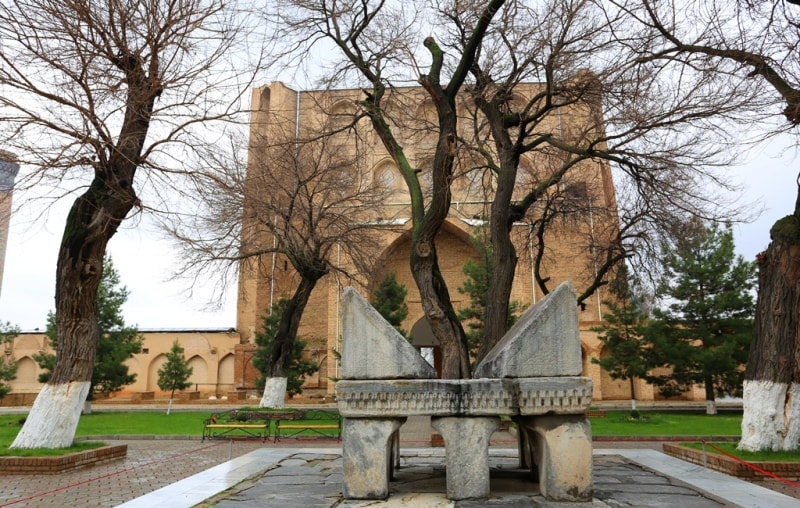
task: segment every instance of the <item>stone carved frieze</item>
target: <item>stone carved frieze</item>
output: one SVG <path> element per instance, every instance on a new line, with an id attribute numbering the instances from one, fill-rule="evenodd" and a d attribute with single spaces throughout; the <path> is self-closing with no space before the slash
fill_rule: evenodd
<path id="1" fill-rule="evenodd" d="M 380 380 L 358 381 L 344 380 L 337 383 L 337 402 L 341 414 L 346 417 L 386 417 L 420 415 L 445 416 L 513 415 L 562 414 L 581 414 L 587 411 L 591 403 L 592 386 L 590 378 L 573 376 L 513 379 L 443 380 Z"/>
<path id="2" fill-rule="evenodd" d="M 585 377 L 558 377 L 556 378 L 532 378 L 516 380 L 518 388 L 519 414 L 524 415 L 563 414 L 576 414 L 585 413 L 591 405 L 593 388 L 591 378 Z"/>

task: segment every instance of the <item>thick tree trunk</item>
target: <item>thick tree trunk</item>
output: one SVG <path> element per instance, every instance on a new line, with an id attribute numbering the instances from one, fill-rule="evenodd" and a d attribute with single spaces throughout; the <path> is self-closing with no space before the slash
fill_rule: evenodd
<path id="1" fill-rule="evenodd" d="M 492 263 L 489 280 L 484 321 L 484 336 L 477 355 L 476 363 L 481 361 L 502 338 L 508 329 L 509 310 L 511 290 L 517 263 L 517 255 L 510 235 L 513 222 L 520 217 L 513 216 L 511 203 L 515 185 L 519 158 L 510 147 L 510 140 L 507 141 L 508 147 L 501 156 L 501 171 L 497 178 L 497 189 L 492 203 L 490 221 L 492 253 Z M 496 136 L 504 132 L 498 128 L 493 130 Z M 498 110 L 496 122 L 501 122 Z"/>
<path id="2" fill-rule="evenodd" d="M 72 383 L 46 384 L 39 393 L 23 426 L 10 447 L 23 449 L 32 448 L 62 448 L 71 446 L 79 420 L 83 403 L 88 393 L 90 383 L 86 381 L 77 381 Z"/>
<path id="3" fill-rule="evenodd" d="M 259 407 L 266 408 L 284 408 L 287 389 L 288 377 L 267 377 L 262 397 Z"/>
<path id="4" fill-rule="evenodd" d="M 705 387 L 706 403 L 706 415 L 716 415 L 717 411 L 715 399 L 713 380 L 709 377 L 704 382 Z"/>
<path id="5" fill-rule="evenodd" d="M 285 307 L 279 321 L 271 355 L 269 371 L 265 375 L 266 381 L 259 407 L 284 408 L 287 389 L 288 371 L 292 362 L 294 347 L 301 318 L 316 284 L 327 272 L 322 264 L 316 269 L 305 270 L 301 276 L 301 280 L 294 294 Z"/>
<path id="6" fill-rule="evenodd" d="M 78 416 L 89 391 L 99 335 L 99 312 L 97 306 L 97 292 L 100 284 L 107 244 L 138 199 L 132 185 L 146 139 L 155 99 L 161 93 L 157 74 L 148 76 L 138 55 L 120 54 L 114 63 L 126 76 L 127 93 L 124 119 L 115 145 L 98 154 L 93 180 L 86 192 L 75 201 L 67 218 L 58 256 L 55 293 L 58 348 L 55 365 L 47 385 L 40 393 L 11 448 L 26 448 L 67 447 L 71 445 L 78 422 Z M 54 429 L 59 438 L 54 440 L 44 429 Z"/>
<path id="7" fill-rule="evenodd" d="M 451 201 L 450 184 L 452 176 L 457 141 L 455 103 L 452 97 L 441 96 L 439 87 L 427 85 L 437 107 L 440 131 L 432 167 L 432 194 L 427 212 L 416 223 L 411 247 L 410 268 L 420 293 L 422 306 L 434 334 L 440 342 L 442 353 L 442 368 L 441 377 L 447 379 L 467 379 L 471 377 L 469 356 L 466 335 L 453 307 L 449 292 L 439 267 L 435 239 L 449 213 Z"/>
<path id="8" fill-rule="evenodd" d="M 56 290 L 56 322 L 59 346 L 56 357 L 56 362 L 47 386 L 40 392 L 23 428 L 37 429 L 30 432 L 21 432 L 12 444 L 13 448 L 67 447 L 71 445 L 78 420 L 69 416 L 73 411 L 79 416 L 90 388 L 97 343 L 99 338 L 98 323 L 97 292 L 101 279 L 107 243 L 133 204 L 135 197 L 132 190 L 122 199 L 101 199 L 112 193 L 107 189 L 97 189 L 104 185 L 96 178 L 87 193 L 77 199 L 68 217 L 58 259 Z M 38 432 L 43 426 L 58 429 L 58 443 L 47 433 Z M 80 386 L 82 396 L 78 399 L 76 386 Z M 67 407 L 70 403 L 76 405 L 70 411 Z"/>
<path id="9" fill-rule="evenodd" d="M 441 377 L 447 379 L 466 379 L 470 377 L 470 367 L 465 332 L 452 306 L 448 291 L 443 278 L 439 270 L 435 247 L 432 241 L 421 241 L 412 245 L 411 262 L 411 270 L 420 293 L 422 306 L 434 334 L 440 342 L 442 350 L 442 368 Z"/>
<path id="10" fill-rule="evenodd" d="M 800 437 L 800 238 L 796 214 L 779 220 L 771 231 L 772 241 L 765 253 L 759 255 L 759 289 L 753 339 L 744 380 L 744 414 L 742 424 L 742 439 L 739 444 L 739 449 L 751 451 L 772 450 L 796 450 Z"/>

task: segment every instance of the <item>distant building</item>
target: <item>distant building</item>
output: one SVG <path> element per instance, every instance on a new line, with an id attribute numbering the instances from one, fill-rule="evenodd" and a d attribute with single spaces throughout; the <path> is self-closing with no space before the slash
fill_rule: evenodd
<path id="1" fill-rule="evenodd" d="M 380 182 L 390 195 L 363 220 L 376 223 L 381 239 L 373 245 L 372 257 L 380 261 L 375 273 L 357 273 L 357 280 L 343 281 L 334 274 L 326 275 L 315 288 L 300 324 L 299 335 L 316 353 L 314 359 L 322 362 L 321 380 L 338 377 L 338 363 L 334 351 L 341 351 L 341 295 L 344 284 L 355 285 L 368 298 L 384 277 L 392 272 L 408 291 L 406 302 L 410 311 L 402 327 L 410 332 L 412 343 L 437 365 L 440 357 L 439 346 L 423 313 L 420 297 L 409 267 L 410 198 L 399 170 L 366 120 L 361 120 L 350 130 L 364 93 L 361 89 L 296 91 L 278 82 L 255 89 L 252 98 L 251 140 L 248 182 L 258 181 L 257 173 L 272 157 L 259 151 L 298 142 L 310 132 L 330 133 L 329 141 L 346 159 L 357 161 L 354 180 Z M 562 222 L 560 226 L 547 233 L 548 286 L 552 289 L 563 280 L 572 280 L 579 292 L 593 278 L 598 256 L 588 240 L 602 242 L 616 234 L 618 223 L 615 194 L 609 163 L 598 160 L 582 161 L 565 176 L 559 188 L 565 199 L 573 200 L 589 213 Z M 457 310 L 470 304 L 467 297 L 457 290 L 466 279 L 462 269 L 466 261 L 479 259 L 469 236 L 483 223 L 479 218 L 488 217 L 491 194 L 484 193 L 491 180 L 476 178 L 484 164 L 478 157 L 457 157 L 450 213 L 436 240 L 440 268 L 448 286 L 450 296 Z M 290 297 L 298 279 L 284 255 L 269 255 L 257 260 L 243 263 L 240 271 L 237 327 L 243 339 L 242 353 L 250 348 L 263 316 L 280 297 Z M 385 104 L 410 163 L 422 171 L 423 193 L 427 184 L 424 170 L 431 165 L 437 137 L 435 107 L 421 86 L 388 90 Z M 594 397 L 629 398 L 628 382 L 615 381 L 590 360 L 603 354 L 602 344 L 591 329 L 602 320 L 604 291 L 601 287 L 579 312 L 583 357 L 583 374 L 594 378 Z M 526 308 L 544 297 L 531 272 L 536 260 L 530 246 L 536 240 L 534 228 L 528 222 L 512 226 L 512 239 L 519 257 L 511 297 Z M 552 118 L 543 129 L 557 129 L 561 132 L 580 132 L 588 118 L 599 117 L 599 104 L 576 103 Z M 523 155 L 519 170 L 518 189 L 538 180 L 540 170 L 558 164 L 557 155 L 540 152 Z M 525 102 L 541 91 L 541 85 L 534 83 L 516 86 L 513 101 Z M 263 227 L 245 223 L 246 239 L 258 238 L 267 246 L 275 241 Z M 460 102 L 462 137 L 471 135 L 465 99 Z M 337 266 L 352 267 L 351 261 L 342 256 Z M 259 204 L 245 202 L 246 209 Z M 636 388 L 641 398 L 646 390 Z M 268 140 L 259 145 L 254 139 Z M 250 192 L 263 197 L 265 192 Z"/>
<path id="2" fill-rule="evenodd" d="M 8 239 L 11 212 L 12 208 L 12 197 L 15 179 L 20 168 L 19 164 L 16 161 L 16 156 L 8 152 L 0 150 L 0 293 L 2 289 L 3 273 L 4 269 L 6 250 Z"/>

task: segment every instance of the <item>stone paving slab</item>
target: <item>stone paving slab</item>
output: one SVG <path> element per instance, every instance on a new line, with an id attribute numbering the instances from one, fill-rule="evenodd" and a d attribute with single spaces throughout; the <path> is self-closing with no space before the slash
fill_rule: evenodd
<path id="1" fill-rule="evenodd" d="M 605 450 L 594 456 L 594 501 L 590 503 L 550 503 L 540 496 L 536 484 L 530 481 L 528 472 L 518 468 L 518 459 L 514 450 L 491 450 L 491 498 L 479 501 L 450 501 L 446 499 L 444 457 L 441 449 L 402 450 L 401 466 L 390 485 L 390 497 L 385 501 L 343 500 L 341 496 L 341 457 L 328 450 L 307 449 L 291 453 L 270 467 L 197 506 L 229 508 L 276 506 L 291 508 L 391 508 L 409 506 L 424 508 L 477 508 L 481 507 L 526 508 L 586 508 L 661 507 L 712 508 L 733 506 L 774 507 L 797 507 L 797 500 L 712 471 L 693 474 L 701 482 L 708 480 L 715 481 L 713 488 L 701 489 L 688 483 L 694 479 L 674 477 L 642 464 L 625 455 L 636 451 L 645 462 L 664 460 L 668 469 L 676 471 L 669 456 L 650 450 Z M 146 497 L 139 500 L 143 503 L 153 500 Z M 139 506 L 162 506 L 150 503 Z"/>

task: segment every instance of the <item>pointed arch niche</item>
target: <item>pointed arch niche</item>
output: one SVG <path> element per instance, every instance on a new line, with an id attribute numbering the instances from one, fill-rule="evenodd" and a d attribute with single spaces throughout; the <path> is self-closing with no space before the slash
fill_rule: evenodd
<path id="1" fill-rule="evenodd" d="M 436 366 L 438 345 L 423 311 L 418 290 L 411 273 L 409 261 L 410 245 L 410 236 L 406 233 L 399 235 L 384 251 L 381 256 L 380 269 L 371 275 L 368 289 L 371 294 L 386 276 L 393 273 L 400 284 L 404 285 L 407 291 L 406 302 L 409 312 L 408 316 L 402 324 L 403 329 L 410 333 L 412 344 L 419 349 L 426 348 L 435 348 L 431 351 L 422 351 L 427 360 L 433 358 L 432 365 Z M 462 269 L 468 259 L 478 260 L 478 254 L 472 245 L 469 238 L 472 228 L 461 221 L 447 221 L 436 237 L 436 246 L 440 269 L 447 285 L 454 306 L 456 311 L 469 305 L 468 298 L 457 290 L 466 279 Z"/>

